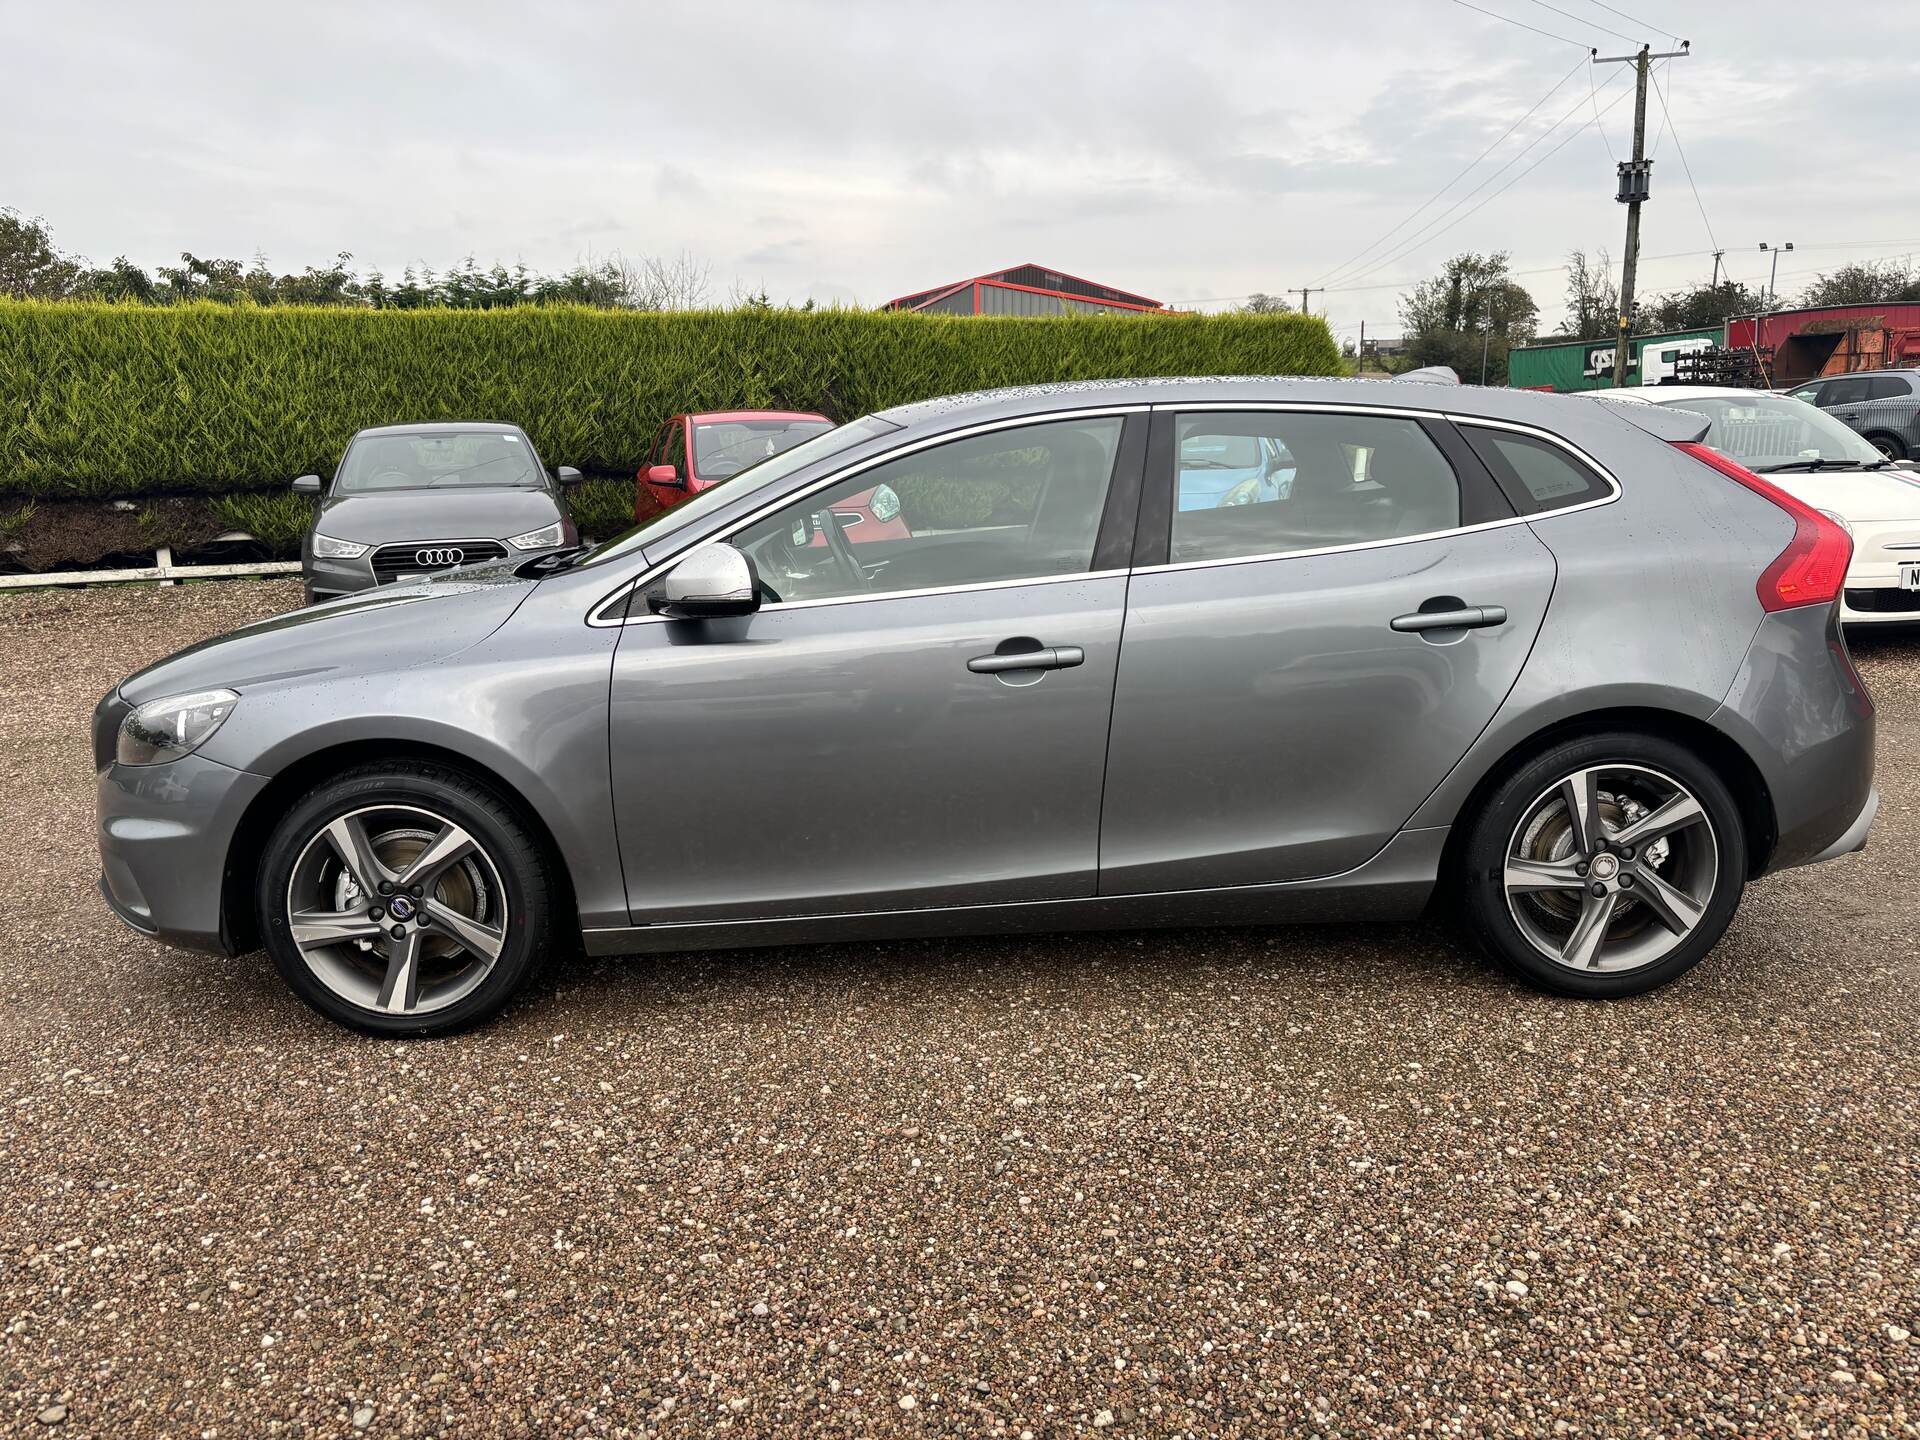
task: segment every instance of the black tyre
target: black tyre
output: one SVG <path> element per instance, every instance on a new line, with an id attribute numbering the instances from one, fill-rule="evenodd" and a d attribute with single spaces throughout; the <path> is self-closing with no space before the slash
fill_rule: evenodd
<path id="1" fill-rule="evenodd" d="M 372 1035 L 421 1036 L 451 1033 L 495 1016 L 525 984 L 547 954 L 552 888 L 543 849 L 514 811 L 495 791 L 459 771 L 422 761 L 358 766 L 307 793 L 275 828 L 263 856 L 256 892 L 260 932 L 277 969 L 296 994 L 326 1017 Z"/>
<path id="2" fill-rule="evenodd" d="M 1902 460 L 1908 458 L 1908 448 L 1899 437 L 1885 432 L 1876 432 L 1864 437 L 1886 458 L 1892 460 Z"/>
<path id="3" fill-rule="evenodd" d="M 1506 969 L 1540 988 L 1577 997 L 1608 998 L 1645 993 L 1685 973 L 1719 941 L 1739 904 L 1747 869 L 1745 837 L 1737 807 L 1721 778 L 1695 752 L 1669 740 L 1622 731 L 1568 740 L 1530 760 L 1499 784 L 1469 823 L 1458 874 L 1465 923 L 1479 944 Z"/>

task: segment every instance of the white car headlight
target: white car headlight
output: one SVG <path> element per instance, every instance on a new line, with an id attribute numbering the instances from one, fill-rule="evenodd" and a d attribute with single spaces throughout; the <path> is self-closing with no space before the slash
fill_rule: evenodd
<path id="1" fill-rule="evenodd" d="M 555 547 L 561 544 L 563 539 L 564 523 L 557 521 L 548 526 L 509 538 L 508 543 L 521 551 Z"/>
<path id="2" fill-rule="evenodd" d="M 192 752 L 212 736 L 231 712 L 239 697 L 232 690 L 216 689 L 150 701 L 134 709 L 121 723 L 116 745 L 116 763 L 131 766 L 151 765 L 177 759 Z"/>
<path id="3" fill-rule="evenodd" d="M 1843 516 L 1831 510 L 1822 509 L 1819 513 L 1836 523 L 1850 538 L 1854 533 L 1851 525 Z"/>
<path id="4" fill-rule="evenodd" d="M 318 558 L 352 559 L 357 558 L 366 552 L 369 547 L 365 544 L 338 539 L 316 532 L 313 536 L 313 554 Z"/>

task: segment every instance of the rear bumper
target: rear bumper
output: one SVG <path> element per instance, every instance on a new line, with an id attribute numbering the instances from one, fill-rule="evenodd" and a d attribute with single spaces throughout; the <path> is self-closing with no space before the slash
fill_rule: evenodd
<path id="1" fill-rule="evenodd" d="M 1875 722 L 1872 703 L 1845 647 L 1838 608 L 1809 606 L 1771 613 L 1761 621 L 1731 691 L 1709 722 L 1736 741 L 1760 772 L 1775 824 L 1772 847 L 1763 869 L 1768 872 L 1807 864 L 1860 848 L 1877 806 L 1873 785 Z"/>
<path id="2" fill-rule="evenodd" d="M 247 806 L 269 782 L 266 778 L 190 754 L 174 762 L 150 766 L 109 765 L 98 777 L 96 811 L 102 894 L 114 914 L 140 933 L 183 948 L 230 953 L 231 943 L 222 926 L 223 886 L 232 837 Z"/>
<path id="3" fill-rule="evenodd" d="M 1879 808 L 1879 798 L 1876 790 L 1869 792 L 1868 802 L 1850 828 L 1824 850 L 1801 863 L 1806 864 L 1818 864 L 1864 850 L 1870 828 Z"/>

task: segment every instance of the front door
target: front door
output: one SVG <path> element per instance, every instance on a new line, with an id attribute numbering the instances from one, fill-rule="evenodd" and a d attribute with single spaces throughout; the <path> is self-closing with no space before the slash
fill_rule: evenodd
<path id="1" fill-rule="evenodd" d="M 631 620 L 622 633 L 613 669 L 610 734 L 616 821 L 633 923 L 690 922 L 1080 897 L 1095 893 L 1101 788 L 1143 437 L 1122 445 L 1128 420 L 1114 414 L 1036 424 L 951 441 L 835 480 L 732 535 L 760 575 L 764 608 L 743 620 Z M 849 528 L 882 511 L 905 522 L 896 538 L 851 543 Z"/>
<path id="2" fill-rule="evenodd" d="M 1134 574 L 1117 682 L 1101 847 L 1101 894 L 1125 894 L 1259 884 L 1335 874 L 1360 864 L 1388 842 L 1485 727 L 1517 678 L 1543 618 L 1556 571 L 1551 555 L 1523 523 L 1473 528 L 1514 514 L 1488 473 L 1443 422 L 1349 412 L 1253 411 L 1160 415 L 1146 483 L 1168 540 L 1164 561 Z M 1287 458 L 1200 509 L 1188 504 L 1216 464 L 1249 469 L 1263 453 Z"/>

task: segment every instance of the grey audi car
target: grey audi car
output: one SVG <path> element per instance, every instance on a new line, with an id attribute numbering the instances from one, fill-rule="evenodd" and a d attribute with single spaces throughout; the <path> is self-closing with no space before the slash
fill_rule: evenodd
<path id="1" fill-rule="evenodd" d="M 246 627 L 147 667 L 102 698 L 94 722 L 103 896 L 129 925 L 169 943 L 239 954 L 261 944 L 297 995 L 338 1022 L 383 1035 L 447 1032 L 499 1011 L 562 935 L 599 954 L 907 936 L 1413 916 L 1445 901 L 1492 956 L 1532 983 L 1575 997 L 1629 996 L 1680 976 L 1717 942 L 1752 878 L 1859 850 L 1874 815 L 1872 707 L 1836 623 L 1850 540 L 1839 525 L 1699 443 L 1709 421 L 1681 411 L 1437 385 L 1294 379 L 1186 379 L 1055 385 L 907 404 L 817 435 L 603 545 L 383 588 Z M 1249 443 L 1287 458 L 1286 474 L 1230 503 L 1184 506 L 1182 477 Z M 861 540 L 841 500 L 882 485 L 899 499 L 909 535 Z"/>
<path id="2" fill-rule="evenodd" d="M 313 474 L 294 480 L 293 491 L 322 497 L 302 548 L 302 567 L 309 603 L 476 563 L 574 546 L 579 539 L 562 492 L 581 478 L 578 470 L 565 466 L 550 476 L 525 432 L 514 425 L 456 422 L 380 426 L 355 433 L 329 485 Z"/>

